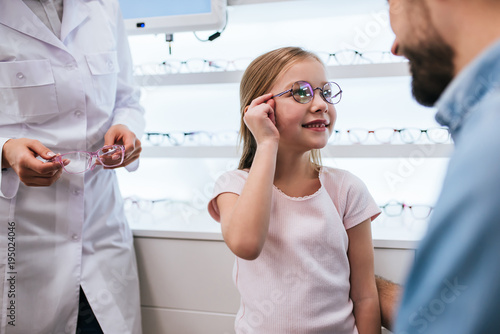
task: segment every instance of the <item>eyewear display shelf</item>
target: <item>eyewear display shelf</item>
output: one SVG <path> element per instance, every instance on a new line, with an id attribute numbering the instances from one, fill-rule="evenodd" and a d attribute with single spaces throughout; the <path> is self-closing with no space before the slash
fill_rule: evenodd
<path id="1" fill-rule="evenodd" d="M 239 306 L 239 296 L 232 280 L 233 255 L 223 241 L 219 226 L 206 215 L 203 219 L 195 219 L 182 228 L 168 222 L 160 225 L 132 224 L 140 277 L 143 332 L 151 334 L 210 333 L 234 333 L 234 319 Z M 419 237 L 405 232 L 401 234 L 392 229 L 379 229 L 373 228 L 373 241 L 375 252 L 375 270 L 377 274 L 402 284 L 414 258 Z M 450 157 L 453 144 L 412 144 L 350 145 L 332 144 L 323 149 L 323 157 L 348 158 L 395 158 L 416 156 L 430 158 Z M 222 72 L 192 73 L 135 76 L 136 82 L 143 86 L 154 86 L 239 83 L 243 71 Z M 143 146 L 142 158 L 238 158 L 239 154 L 236 146 Z M 336 66 L 328 66 L 329 77 L 342 78 L 357 78 L 409 76 L 408 63 L 384 63 L 379 64 Z M 383 333 L 390 333 L 384 329 Z"/>
<path id="2" fill-rule="evenodd" d="M 371 158 L 387 158 L 410 157 L 418 151 L 424 152 L 425 157 L 434 158 L 449 157 L 453 147 L 453 144 L 406 144 L 394 145 L 390 144 L 372 145 L 342 145 L 332 144 L 323 149 L 323 157 L 350 158 L 360 157 Z M 221 71 L 219 72 L 185 73 L 169 74 L 143 75 L 134 76 L 138 85 L 145 86 L 191 85 L 198 84 L 239 83 L 244 71 Z M 142 156 L 147 157 L 198 158 L 238 158 L 239 154 L 235 146 L 181 146 L 144 146 Z M 407 62 L 400 62 L 396 63 L 365 64 L 357 65 L 328 66 L 327 69 L 329 77 L 342 78 L 396 77 L 410 75 Z"/>
<path id="3" fill-rule="evenodd" d="M 187 73 L 164 74 L 135 75 L 136 84 L 143 86 L 193 85 L 198 84 L 236 83 L 239 83 L 243 75 L 243 71 L 217 71 L 213 72 Z M 400 62 L 398 63 L 364 64 L 356 65 L 328 66 L 327 71 L 329 77 L 342 79 L 349 78 L 391 77 L 394 76 L 409 76 L 408 62 Z"/>

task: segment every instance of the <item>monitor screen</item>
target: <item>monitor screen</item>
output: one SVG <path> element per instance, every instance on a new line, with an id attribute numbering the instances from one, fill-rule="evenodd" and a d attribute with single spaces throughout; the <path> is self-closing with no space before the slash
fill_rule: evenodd
<path id="1" fill-rule="evenodd" d="M 191 0 L 187 1 L 171 0 L 119 0 L 128 34 L 142 34 L 169 33 L 186 31 L 215 30 L 221 29 L 224 25 L 226 20 L 226 0 Z"/>
<path id="2" fill-rule="evenodd" d="M 120 0 L 123 16 L 125 19 L 148 18 L 162 16 L 184 15 L 201 14 L 211 13 L 211 0 L 205 0 L 176 1 L 154 0 L 144 1 L 130 0 Z"/>

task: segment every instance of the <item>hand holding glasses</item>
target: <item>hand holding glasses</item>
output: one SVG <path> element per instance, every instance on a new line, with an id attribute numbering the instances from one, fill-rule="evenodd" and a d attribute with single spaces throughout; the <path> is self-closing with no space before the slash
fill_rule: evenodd
<path id="1" fill-rule="evenodd" d="M 94 152 L 82 151 L 75 151 L 57 155 L 49 161 L 59 162 L 66 173 L 71 174 L 79 174 L 94 169 L 96 165 L 101 165 L 110 168 L 119 166 L 123 163 L 125 155 L 125 147 L 122 145 L 107 145 Z"/>
<path id="2" fill-rule="evenodd" d="M 305 81 L 298 81 L 293 83 L 291 89 L 285 91 L 272 96 L 272 98 L 279 97 L 291 92 L 291 95 L 295 101 L 302 104 L 306 104 L 312 101 L 316 90 L 320 90 L 320 95 L 327 103 L 332 104 L 337 104 L 341 99 L 342 95 L 342 91 L 340 87 L 337 83 L 333 82 L 329 82 L 325 83 L 323 87 L 312 88 L 311 84 Z"/>

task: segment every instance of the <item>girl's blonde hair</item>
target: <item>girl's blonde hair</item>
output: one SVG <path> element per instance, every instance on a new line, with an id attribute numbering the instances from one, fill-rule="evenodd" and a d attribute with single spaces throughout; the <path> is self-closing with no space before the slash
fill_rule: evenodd
<path id="1" fill-rule="evenodd" d="M 241 169 L 247 169 L 251 167 L 256 152 L 257 144 L 251 132 L 244 122 L 244 112 L 246 107 L 256 98 L 267 93 L 281 74 L 297 62 L 309 59 L 314 59 L 323 64 L 321 60 L 313 53 L 298 47 L 284 47 L 266 53 L 253 60 L 244 73 L 240 86 L 240 106 L 241 122 L 239 135 L 243 148 L 238 168 Z M 311 161 L 318 169 L 321 165 L 320 150 L 314 149 L 310 153 Z"/>

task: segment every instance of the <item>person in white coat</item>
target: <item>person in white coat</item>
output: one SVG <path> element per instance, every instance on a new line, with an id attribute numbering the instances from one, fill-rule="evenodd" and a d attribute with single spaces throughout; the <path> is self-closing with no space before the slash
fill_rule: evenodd
<path id="1" fill-rule="evenodd" d="M 131 56 L 121 14 L 117 0 L 9 0 L 0 2 L 0 151 L 2 159 L 0 180 L 0 334 L 47 334 L 86 333 L 85 324 L 93 322 L 96 326 L 94 333 L 141 334 L 139 289 L 132 235 L 127 223 L 114 169 L 100 166 L 81 174 L 70 174 L 53 158 L 54 154 L 76 151 L 96 151 L 105 145 L 119 144 L 125 147 L 124 161 L 118 167 L 137 168 L 141 145 L 139 140 L 144 130 L 143 110 L 139 104 L 139 90 L 133 85 Z"/>

